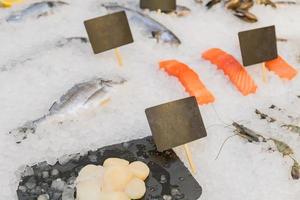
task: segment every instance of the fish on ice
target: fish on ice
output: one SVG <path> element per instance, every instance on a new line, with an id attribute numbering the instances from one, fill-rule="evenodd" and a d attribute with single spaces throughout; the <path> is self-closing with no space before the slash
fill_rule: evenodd
<path id="1" fill-rule="evenodd" d="M 163 25 L 145 14 L 127 7 L 113 3 L 107 3 L 101 5 L 110 11 L 118 11 L 125 10 L 130 22 L 131 21 L 139 25 L 140 26 L 148 33 L 154 38 L 164 43 L 176 44 L 177 45 L 181 44 L 180 40 L 173 32 Z"/>
<path id="2" fill-rule="evenodd" d="M 16 138 L 16 142 L 19 143 L 23 140 L 27 138 L 29 134 L 35 133 L 38 124 L 44 121 L 49 117 L 56 115 L 63 117 L 69 114 L 76 114 L 85 109 L 97 108 L 97 106 L 105 103 L 109 98 L 109 94 L 112 88 L 116 85 L 121 85 L 127 81 L 123 78 L 119 78 L 112 80 L 107 80 L 100 78 L 94 78 L 94 79 L 84 82 L 79 83 L 75 85 L 70 89 L 57 101 L 55 101 L 48 111 L 48 113 L 37 119 L 27 122 L 23 125 L 9 132 L 11 134 Z"/>
<path id="3" fill-rule="evenodd" d="M 61 1 L 43 1 L 41 2 L 33 3 L 26 8 L 22 10 L 15 12 L 8 16 L 6 20 L 8 22 L 17 22 L 25 19 L 30 17 L 34 17 L 39 18 L 37 17 L 45 16 L 52 13 L 53 11 L 56 7 L 60 7 L 66 5 L 68 5 L 68 3 Z"/>

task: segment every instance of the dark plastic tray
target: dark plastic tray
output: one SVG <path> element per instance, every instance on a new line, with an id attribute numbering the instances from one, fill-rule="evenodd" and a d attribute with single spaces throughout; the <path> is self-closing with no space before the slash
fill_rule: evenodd
<path id="1" fill-rule="evenodd" d="M 40 163 L 31 167 L 27 166 L 22 175 L 17 192 L 19 200 L 36 200 L 38 196 L 43 195 L 47 196 L 51 200 L 71 200 L 76 194 L 74 187 L 74 182 L 78 173 L 82 167 L 88 164 L 102 165 L 105 159 L 111 157 L 117 157 L 125 159 L 131 162 L 138 160 L 145 162 L 150 167 L 150 174 L 146 181 L 147 191 L 142 200 L 197 200 L 200 196 L 202 192 L 202 188 L 197 182 L 177 156 L 171 149 L 162 153 L 157 151 L 154 143 L 152 137 L 145 138 L 119 144 L 104 147 L 94 151 L 90 151 L 85 155 L 76 154 L 71 156 L 64 162 L 62 158 L 54 165 L 50 165 L 45 162 Z"/>

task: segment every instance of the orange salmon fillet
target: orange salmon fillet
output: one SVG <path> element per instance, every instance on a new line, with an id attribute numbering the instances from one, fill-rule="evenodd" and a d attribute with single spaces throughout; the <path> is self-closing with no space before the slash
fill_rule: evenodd
<path id="1" fill-rule="evenodd" d="M 186 90 L 191 96 L 195 96 L 199 105 L 207 104 L 210 103 L 214 102 L 215 99 L 211 92 L 208 90 L 199 78 L 197 74 L 188 66 L 176 60 L 167 60 L 165 61 L 161 61 L 159 64 L 160 68 L 164 70 L 170 75 L 177 77 Z"/>
<path id="2" fill-rule="evenodd" d="M 278 56 L 276 59 L 269 61 L 265 63 L 267 69 L 274 72 L 275 73 L 281 78 L 290 80 L 294 78 L 297 74 L 298 73 L 296 69 L 295 69 L 285 61 L 282 57 Z"/>
<path id="3" fill-rule="evenodd" d="M 256 91 L 257 87 L 254 81 L 243 66 L 235 59 L 232 55 L 228 54 L 222 50 L 217 48 L 213 48 L 206 51 L 202 54 L 202 58 L 208 60 L 212 63 L 216 65 L 219 69 L 223 70 L 224 74 L 228 76 L 231 81 L 241 93 L 245 96 L 249 94 L 257 92 Z"/>

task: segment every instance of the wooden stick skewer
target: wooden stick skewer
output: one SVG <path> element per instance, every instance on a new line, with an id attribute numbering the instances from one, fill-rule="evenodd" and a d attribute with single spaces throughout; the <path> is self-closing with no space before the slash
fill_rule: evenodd
<path id="1" fill-rule="evenodd" d="M 266 76 L 267 71 L 266 73 L 266 67 L 264 61 L 262 64 L 262 78 L 264 83 L 268 82 L 267 81 L 267 76 L 266 78 L 267 74 Z"/>
<path id="2" fill-rule="evenodd" d="M 193 160 L 191 152 L 189 148 L 188 144 L 184 144 L 184 147 L 186 155 L 188 159 L 189 165 L 190 163 L 191 170 L 193 174 L 196 174 L 196 166 Z"/>
<path id="3" fill-rule="evenodd" d="M 115 53 L 119 66 L 122 66 L 123 65 L 123 61 L 122 57 L 118 48 L 113 49 L 115 50 Z"/>

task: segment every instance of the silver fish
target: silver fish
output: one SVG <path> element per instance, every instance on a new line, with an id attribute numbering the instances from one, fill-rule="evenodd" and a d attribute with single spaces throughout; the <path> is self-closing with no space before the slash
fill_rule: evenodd
<path id="1" fill-rule="evenodd" d="M 68 5 L 68 3 L 61 1 L 41 1 L 43 2 L 39 2 L 31 4 L 30 6 L 24 9 L 14 13 L 9 16 L 8 17 L 6 20 L 8 22 L 15 22 L 20 21 L 31 16 L 39 17 L 47 15 L 52 12 L 55 7 L 63 6 L 64 5 Z"/>
<path id="2" fill-rule="evenodd" d="M 143 26 L 143 27 L 147 32 L 151 34 L 152 37 L 158 39 L 156 40 L 161 41 L 165 43 L 175 44 L 177 45 L 181 44 L 181 42 L 177 36 L 171 31 L 163 25 L 150 17 L 140 12 L 124 6 L 119 5 L 115 3 L 109 3 L 105 4 L 102 4 L 102 6 L 111 11 L 118 11 L 122 10 L 126 11 L 127 15 L 129 18 L 129 20 L 137 23 Z"/>
<path id="3" fill-rule="evenodd" d="M 34 134 L 36 130 L 38 124 L 45 120 L 51 116 L 58 115 L 75 114 L 81 109 L 86 109 L 91 107 L 95 103 L 99 105 L 101 102 L 105 102 L 108 98 L 109 88 L 113 87 L 113 85 L 118 85 L 122 84 L 127 81 L 121 78 L 114 80 L 107 80 L 100 78 L 96 78 L 89 81 L 80 83 L 75 85 L 70 89 L 62 96 L 61 96 L 59 100 L 54 102 L 50 108 L 48 113 L 41 117 L 35 120 L 26 122 L 23 126 L 17 128 L 9 132 L 11 134 L 16 138 L 16 142 L 19 143 L 23 140 L 27 138 L 29 134 Z"/>

